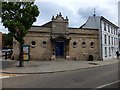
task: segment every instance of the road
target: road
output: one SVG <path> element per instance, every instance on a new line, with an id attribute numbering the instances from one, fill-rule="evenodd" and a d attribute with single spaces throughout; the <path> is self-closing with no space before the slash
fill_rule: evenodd
<path id="1" fill-rule="evenodd" d="M 119 88 L 115 88 L 117 89 L 120 88 L 120 81 L 116 81 L 118 82 L 114 82 L 106 84 L 96 88 L 96 90 L 101 90 L 109 88 L 108 89 L 110 88 L 111 89 L 117 87 Z M 114 89 L 113 89 L 113 90 L 114 90 Z"/>
<path id="2" fill-rule="evenodd" d="M 84 69 L 72 71 L 62 72 L 55 73 L 39 74 L 31 74 L 14 77 L 2 79 L 4 80 L 2 82 L 3 88 L 85 88 L 96 89 L 99 87 L 103 88 L 105 87 L 100 87 L 107 84 L 118 81 L 118 73 L 119 71 L 118 66 L 120 65 L 116 64 L 112 64 L 110 65 L 99 67 Z M 115 85 L 113 85 L 109 88 L 118 88 L 118 86 L 116 83 Z"/>

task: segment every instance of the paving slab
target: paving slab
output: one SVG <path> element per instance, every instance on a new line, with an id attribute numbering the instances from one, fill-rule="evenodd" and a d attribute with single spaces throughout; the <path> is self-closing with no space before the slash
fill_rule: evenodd
<path id="1" fill-rule="evenodd" d="M 112 59 L 114 60 L 99 61 L 95 60 L 97 61 L 76 61 L 68 60 L 70 61 L 65 60 L 59 61 L 31 61 L 33 60 L 24 62 L 24 67 L 18 67 L 18 63 L 20 62 L 16 61 L 8 60 L 8 62 L 15 62 L 13 63 L 12 63 L 10 67 L 4 68 L 3 67 L 1 71 L 0 69 L 1 72 L 2 70 L 2 73 L 7 73 L 12 74 L 10 73 L 19 74 L 29 74 L 42 73 L 40 74 L 44 73 L 48 73 L 59 72 L 78 70 L 88 68 L 101 66 L 106 65 L 117 63 L 118 63 L 119 59 Z"/>

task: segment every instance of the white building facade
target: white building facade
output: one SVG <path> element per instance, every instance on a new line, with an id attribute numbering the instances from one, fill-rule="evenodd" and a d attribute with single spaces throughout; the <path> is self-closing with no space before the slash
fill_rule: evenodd
<path id="1" fill-rule="evenodd" d="M 99 44 L 100 52 L 100 59 L 103 60 L 108 60 L 116 58 L 116 51 L 118 50 L 119 46 L 118 30 L 118 27 L 114 24 L 102 16 L 97 16 L 93 15 L 95 16 L 90 16 L 86 23 L 80 28 L 91 28 L 98 29 L 99 31 L 99 40 L 100 46 Z"/>
<path id="2" fill-rule="evenodd" d="M 119 52 L 120 50 L 120 0 L 118 3 L 118 20 L 119 32 Z"/>
<path id="3" fill-rule="evenodd" d="M 109 59 L 116 58 L 116 52 L 118 49 L 118 39 L 119 41 L 118 36 L 118 27 L 110 22 L 104 19 L 101 19 L 101 32 L 102 30 L 101 34 L 102 38 L 101 37 L 102 49 L 101 47 L 102 51 L 102 56 L 103 60 Z"/>

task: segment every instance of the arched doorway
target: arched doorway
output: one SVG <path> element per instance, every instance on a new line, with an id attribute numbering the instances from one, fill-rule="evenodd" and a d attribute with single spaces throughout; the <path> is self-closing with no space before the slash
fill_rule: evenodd
<path id="1" fill-rule="evenodd" d="M 65 48 L 66 44 L 65 46 L 65 40 L 61 38 L 59 38 L 55 40 L 55 54 L 57 58 L 64 58 L 65 56 Z"/>
<path id="2" fill-rule="evenodd" d="M 52 47 L 52 54 L 55 55 L 56 58 L 66 58 L 66 53 L 70 52 L 69 51 L 68 49 L 70 49 L 66 47 L 69 47 L 69 40 L 71 40 L 67 37 L 63 35 L 55 35 L 57 36 L 53 35 L 52 37 L 51 35 Z"/>

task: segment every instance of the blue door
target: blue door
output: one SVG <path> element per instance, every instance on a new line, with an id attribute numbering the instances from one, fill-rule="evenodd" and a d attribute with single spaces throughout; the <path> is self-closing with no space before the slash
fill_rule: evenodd
<path id="1" fill-rule="evenodd" d="M 55 46 L 56 54 L 56 56 L 59 57 L 60 55 L 60 57 L 64 56 L 64 41 L 56 41 L 55 44 L 56 48 Z"/>

